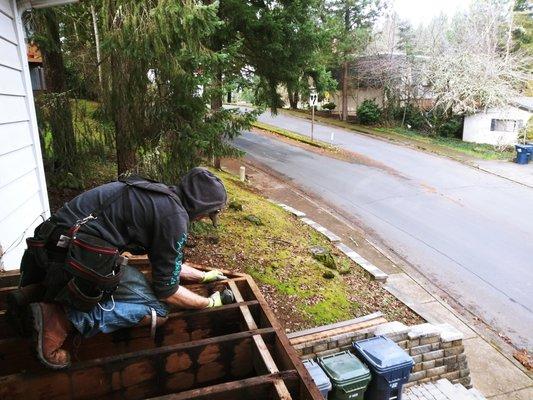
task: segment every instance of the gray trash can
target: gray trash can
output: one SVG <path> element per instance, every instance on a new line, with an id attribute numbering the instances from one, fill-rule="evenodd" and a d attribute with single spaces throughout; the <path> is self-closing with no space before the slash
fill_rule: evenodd
<path id="1" fill-rule="evenodd" d="M 328 398 L 328 395 L 332 388 L 332 384 L 329 378 L 318 364 L 311 359 L 303 361 L 304 366 L 306 367 L 316 385 L 323 396 L 325 400 Z"/>

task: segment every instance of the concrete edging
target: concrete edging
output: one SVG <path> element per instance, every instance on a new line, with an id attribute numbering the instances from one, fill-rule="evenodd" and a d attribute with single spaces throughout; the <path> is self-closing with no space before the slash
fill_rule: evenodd
<path id="1" fill-rule="evenodd" d="M 350 259 L 370 274 L 376 281 L 384 282 L 388 279 L 388 275 L 345 244 L 341 243 L 341 238 L 326 228 L 315 221 L 307 218 L 305 213 L 285 204 L 272 201 L 275 204 L 299 218 L 301 221 L 325 236 L 330 242 L 334 243 L 337 248 Z"/>

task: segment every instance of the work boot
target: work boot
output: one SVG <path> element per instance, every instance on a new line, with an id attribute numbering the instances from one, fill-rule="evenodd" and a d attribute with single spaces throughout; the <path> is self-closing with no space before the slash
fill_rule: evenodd
<path id="1" fill-rule="evenodd" d="M 70 357 L 69 352 L 61 348 L 68 334 L 72 328 L 71 324 L 68 320 L 65 312 L 61 306 L 53 303 L 33 303 L 30 305 L 33 318 L 33 326 L 36 332 L 36 347 L 38 358 L 48 367 L 54 369 L 62 369 L 70 366 Z"/>
<path id="2" fill-rule="evenodd" d="M 17 289 L 9 293 L 6 297 L 6 315 L 11 325 L 23 336 L 31 336 L 32 328 L 29 310 L 29 304 L 43 299 L 46 289 L 44 285 L 40 284 L 32 284 Z"/>

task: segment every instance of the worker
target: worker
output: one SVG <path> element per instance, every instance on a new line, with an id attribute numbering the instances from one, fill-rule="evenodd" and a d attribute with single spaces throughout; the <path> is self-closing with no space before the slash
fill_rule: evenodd
<path id="1" fill-rule="evenodd" d="M 8 314 L 19 327 L 24 327 L 24 310 L 31 319 L 31 327 L 35 332 L 37 356 L 47 366 L 56 370 L 70 366 L 70 355 L 61 347 L 70 331 L 76 331 L 88 338 L 99 332 L 109 333 L 121 328 L 150 324 L 153 330 L 167 319 L 167 305 L 190 309 L 199 309 L 222 306 L 222 293 L 216 292 L 209 297 L 200 296 L 180 285 L 180 279 L 201 283 L 225 279 L 224 275 L 218 270 L 203 272 L 183 263 L 183 251 L 187 239 L 189 222 L 208 216 L 215 226 L 228 197 L 222 181 L 207 170 L 195 167 L 183 177 L 177 186 L 170 186 L 136 177 L 132 177 L 100 186 L 83 193 L 66 203 L 49 219 L 36 228 L 34 237 L 27 239 L 28 247 L 22 259 L 20 288 L 9 295 L 8 302 Z M 140 271 L 126 264 L 121 252 L 138 245 L 146 250 L 152 269 L 151 286 Z"/>

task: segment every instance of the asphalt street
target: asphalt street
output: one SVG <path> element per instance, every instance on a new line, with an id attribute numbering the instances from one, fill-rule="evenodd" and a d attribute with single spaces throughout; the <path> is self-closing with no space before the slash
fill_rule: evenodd
<path id="1" fill-rule="evenodd" d="M 521 185 L 448 159 L 333 127 L 315 125 L 315 138 L 331 143 L 332 132 L 334 144 L 355 153 L 357 162 L 348 162 L 315 153 L 276 139 L 247 132 L 235 140 L 236 146 L 245 151 L 248 157 L 283 175 L 308 193 L 318 195 L 370 229 L 386 244 L 477 316 L 508 337 L 519 346 L 533 351 L 533 189 Z M 274 117 L 268 113 L 259 117 L 261 121 L 306 135 L 310 135 L 310 121 L 285 115 Z"/>

